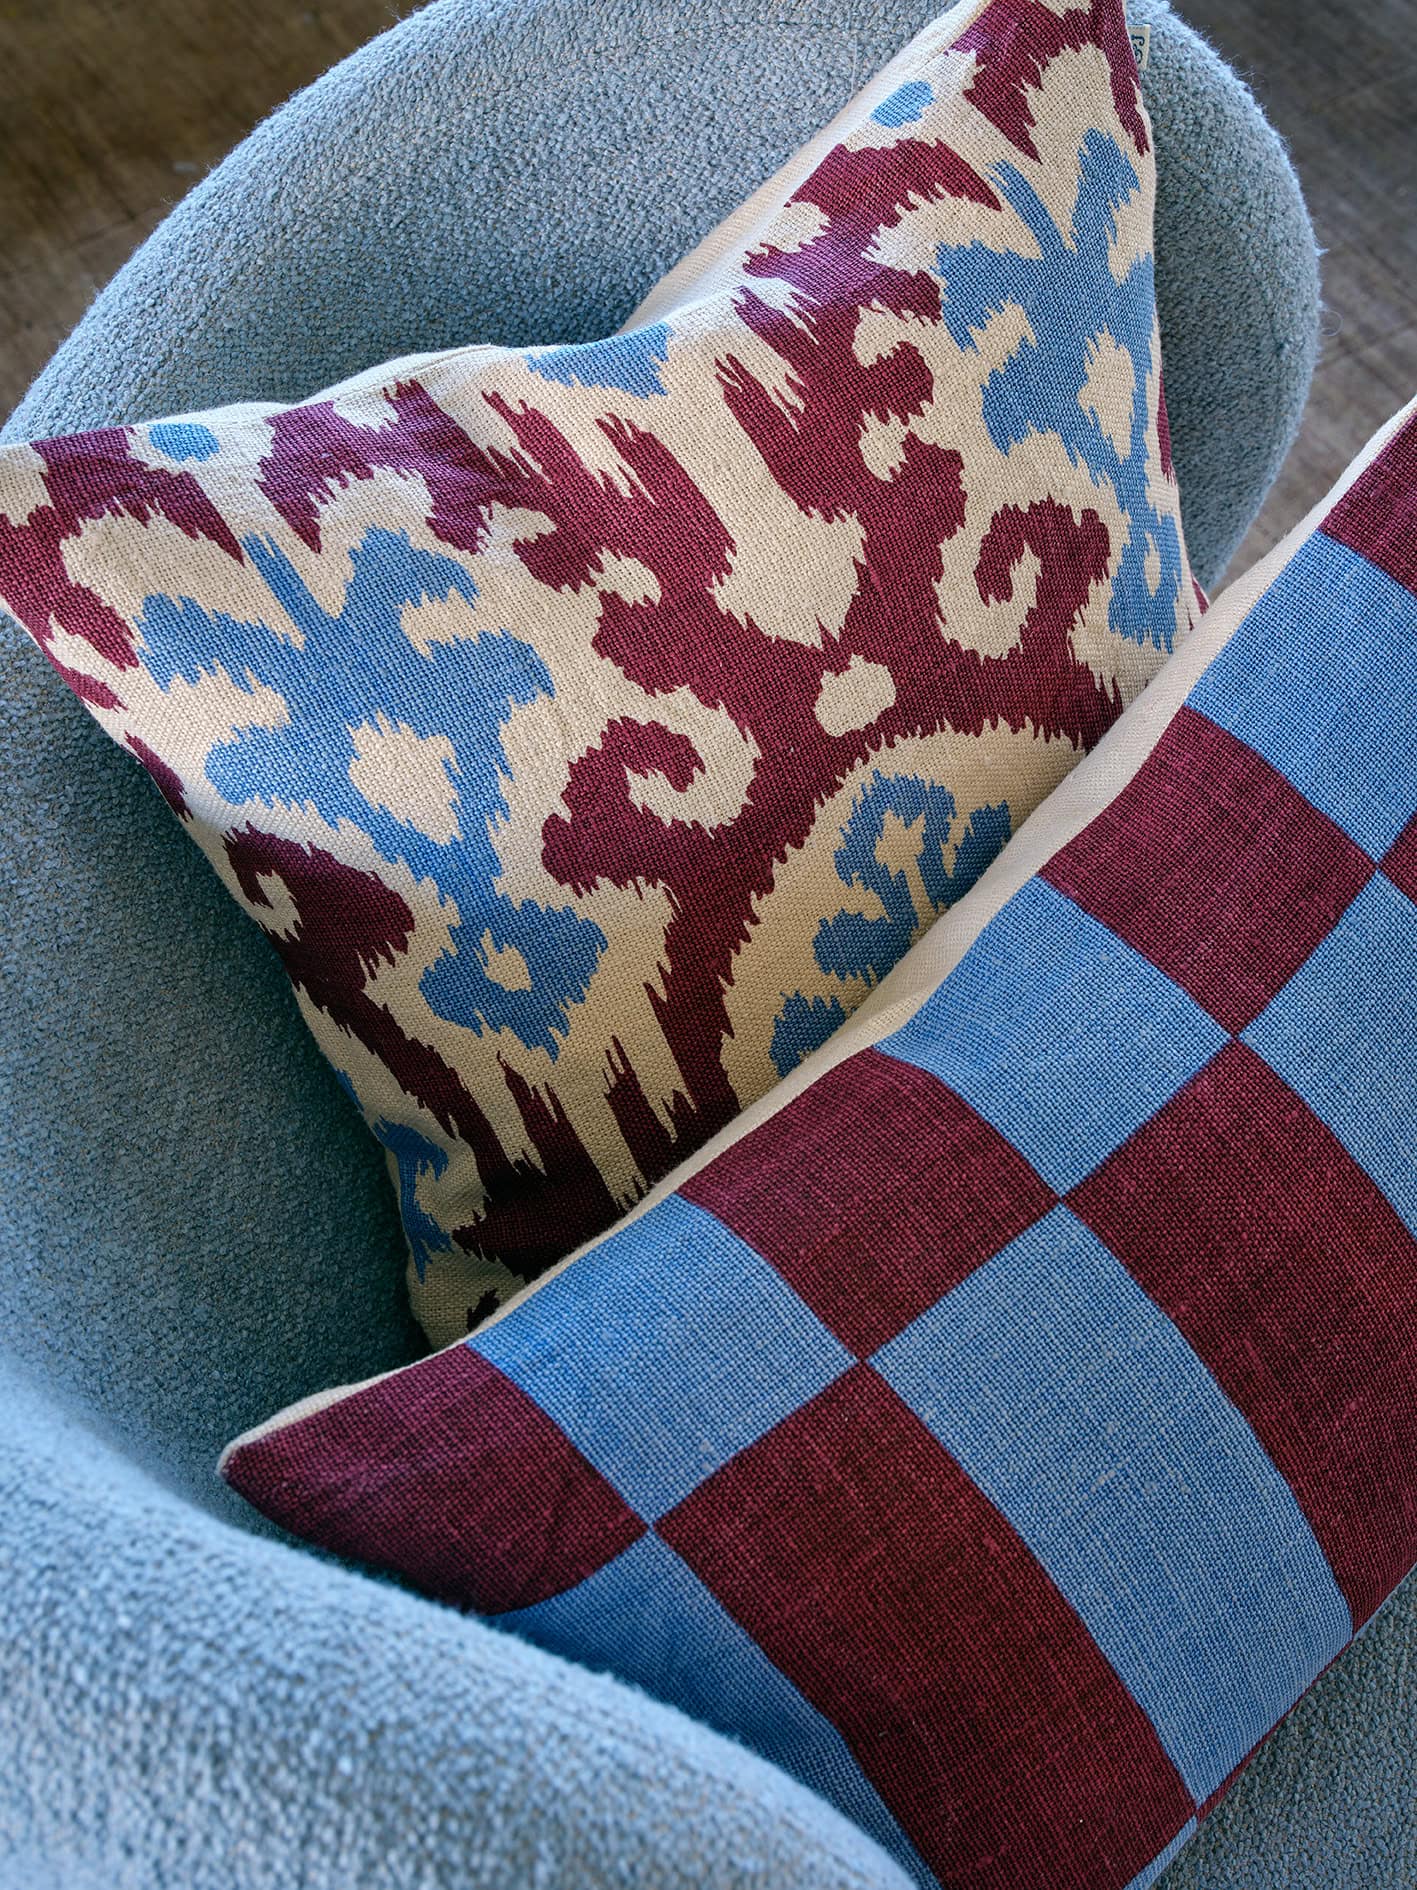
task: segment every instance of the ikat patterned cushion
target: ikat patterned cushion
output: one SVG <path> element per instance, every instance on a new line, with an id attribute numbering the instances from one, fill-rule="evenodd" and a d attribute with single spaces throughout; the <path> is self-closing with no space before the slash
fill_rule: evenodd
<path id="1" fill-rule="evenodd" d="M 314 1543 L 378 1564 L 574 1659 L 611 1670 L 758 1748 L 857 1818 L 922 1884 L 972 1890 L 1145 1890 L 1263 1739 L 1417 1560 L 1417 405 L 1354 483 L 1248 587 L 1220 601 L 1172 666 L 842 1033 L 642 1209 L 469 1339 L 380 1381 L 309 1401 L 232 1446 L 224 1473 L 256 1506 Z"/>
<path id="2" fill-rule="evenodd" d="M 517 351 L 480 346 L 385 365 L 295 407 L 252 405 L 7 448 L 0 456 L 0 595 L 111 734 L 131 750 L 284 960 L 309 1023 L 385 1147 L 400 1192 L 416 1310 L 436 1343 L 466 1333 L 511 1292 L 607 1224 L 838 1027 L 1152 674 L 1195 615 L 1163 407 L 1152 254 L 1154 158 L 1120 0 L 992 0 L 959 8 L 920 36 L 832 127 L 669 278 L 627 330 L 596 344 Z"/>

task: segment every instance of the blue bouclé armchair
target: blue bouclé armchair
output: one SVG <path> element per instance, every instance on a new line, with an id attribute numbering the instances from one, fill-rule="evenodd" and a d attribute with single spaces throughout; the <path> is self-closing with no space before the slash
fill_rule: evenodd
<path id="1" fill-rule="evenodd" d="M 279 1541 L 219 1485 L 212 1465 L 223 1441 L 297 1396 L 413 1357 L 396 1212 L 380 1158 L 299 1021 L 280 970 L 152 792 L 9 623 L 0 626 L 5 926 L 0 1076 L 0 1890 L 454 1890 L 731 1890 L 900 1890 L 897 1866 L 806 1790 L 706 1728 L 503 1634 Z M 668 265 L 831 114 L 931 13 L 930 1 L 828 0 L 437 0 L 293 99 L 191 193 L 96 302 L 8 424 L 20 438 L 255 397 L 296 398 L 382 357 L 471 341 L 573 341 L 611 330 Z M 1213 583 L 1251 520 L 1293 436 L 1313 365 L 1319 306 L 1313 237 L 1285 155 L 1244 88 L 1159 0 L 1134 0 L 1134 23 L 1153 27 L 1145 82 L 1162 168 L 1157 255 L 1173 438 L 1196 571 Z M 1168 1882 L 1186 1890 L 1408 1883 L 1415 1840 L 1401 1817 L 1411 1604 L 1400 1600 L 1301 1707 Z"/>

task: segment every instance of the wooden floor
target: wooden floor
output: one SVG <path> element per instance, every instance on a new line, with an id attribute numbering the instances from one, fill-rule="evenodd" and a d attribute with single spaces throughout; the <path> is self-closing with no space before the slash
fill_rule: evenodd
<path id="1" fill-rule="evenodd" d="M 1280 479 L 1232 567 L 1232 574 L 1248 567 L 1319 499 L 1378 425 L 1417 392 L 1417 0 L 1176 0 L 1177 9 L 1243 74 L 1286 141 L 1303 185 L 1322 250 L 1325 303 L 1323 350 L 1303 430 Z"/>
<path id="2" fill-rule="evenodd" d="M 385 0 L 326 0 L 313 8 L 272 0 L 0 0 L 0 410 L 7 412 L 94 293 L 190 184 L 284 97 L 406 10 Z M 1294 153 L 1326 255 L 1324 353 L 1301 440 L 1234 568 L 1243 569 L 1315 501 L 1379 422 L 1417 389 L 1417 135 L 1411 115 L 1417 92 L 1417 0 L 1179 0 L 1179 9 L 1246 75 Z"/>
<path id="3" fill-rule="evenodd" d="M 383 0 L 324 0 L 312 7 L 289 0 L 0 0 L 0 411 L 7 414 L 93 296 L 181 196 L 264 116 L 334 62 L 413 8 Z"/>

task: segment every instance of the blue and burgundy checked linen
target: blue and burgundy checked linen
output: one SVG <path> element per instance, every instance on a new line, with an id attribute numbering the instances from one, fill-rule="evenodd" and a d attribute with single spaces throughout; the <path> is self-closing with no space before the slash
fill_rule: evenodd
<path id="1" fill-rule="evenodd" d="M 1012 898 L 903 1029 L 838 1064 L 685 1182 L 467 1342 L 238 1442 L 224 1464 L 234 1486 L 297 1534 L 389 1569 L 581 1662 L 610 1669 L 750 1744 L 833 1799 L 926 1884 L 1136 1890 L 1152 1882 L 1255 1748 L 1417 1560 L 1417 416 L 1408 420 L 1253 605 L 1119 796 Z"/>

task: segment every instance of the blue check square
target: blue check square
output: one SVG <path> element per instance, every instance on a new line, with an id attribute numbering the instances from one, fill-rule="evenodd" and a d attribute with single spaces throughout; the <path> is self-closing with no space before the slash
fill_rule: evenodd
<path id="1" fill-rule="evenodd" d="M 1417 810 L 1417 776 L 1412 767 L 1413 728 L 1417 725 L 1417 597 L 1366 558 L 1318 532 L 1306 543 L 1249 613 L 1191 693 L 1189 704 L 1260 753 L 1376 861 L 1385 854 Z M 1313 712 L 1294 713 L 1294 677 L 1305 677 L 1304 698 Z M 1386 711 L 1375 716 L 1370 695 L 1380 677 Z"/>
<path id="2" fill-rule="evenodd" d="M 927 1873 L 915 1849 L 860 1768 L 837 1728 L 809 1703 L 679 1557 L 652 1531 L 577 1586 L 525 1609 L 502 1615 L 498 1624 L 596 1671 L 606 1670 L 731 1735 L 828 1796 L 891 1853 L 915 1881 L 925 1881 Z"/>
<path id="3" fill-rule="evenodd" d="M 876 1048 L 934 1073 L 1013 1143 L 1045 1181 L 1061 1194 L 1076 1185 L 1172 1096 L 1229 1040 L 1224 1029 L 1150 961 L 1044 881 L 1035 878 L 999 912 L 949 978 L 905 1026 Z"/>
<path id="4" fill-rule="evenodd" d="M 536 1291 L 536 1317 L 504 1317 L 466 1342 L 530 1395 L 643 1518 L 654 1521 L 730 1458 L 827 1386 L 855 1360 L 770 1265 L 707 1211 L 675 1195 L 609 1236 Z"/>
<path id="5" fill-rule="evenodd" d="M 1326 938 L 1242 1036 L 1296 1092 L 1379 1187 L 1410 1230 L 1417 1236 L 1417 989 L 1410 969 L 1417 960 L 1417 906 L 1380 874 L 1368 883 Z"/>
<path id="6" fill-rule="evenodd" d="M 1239 1411 L 1179 1331 L 1104 1244 L 1061 1205 L 942 1298 L 873 1357 L 872 1365 L 915 1412 L 1026 1542 L 1144 1708 L 1196 1801 L 1213 1792 L 1352 1635 L 1350 1612 L 1297 1500 Z"/>

